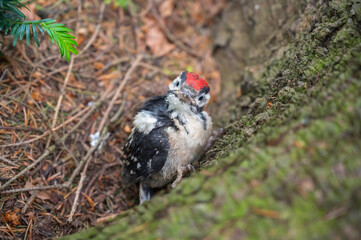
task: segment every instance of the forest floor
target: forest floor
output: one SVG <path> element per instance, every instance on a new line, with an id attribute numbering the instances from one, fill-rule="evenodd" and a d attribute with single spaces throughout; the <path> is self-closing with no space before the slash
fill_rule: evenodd
<path id="1" fill-rule="evenodd" d="M 217 113 L 216 99 L 220 92 L 220 74 L 212 56 L 211 25 L 225 5 L 225 1 L 203 0 L 194 2 L 169 0 L 163 1 L 134 0 L 125 8 L 94 0 L 78 1 L 39 0 L 27 6 L 32 12 L 24 11 L 29 19 L 52 18 L 74 30 L 79 47 L 79 54 L 72 57 L 70 63 L 61 58 L 57 48 L 44 38 L 39 48 L 33 44 L 26 46 L 23 39 L 14 48 L 9 37 L 1 44 L 0 79 L 0 238 L 42 239 L 65 235 L 76 232 L 102 221 L 108 217 L 126 210 L 137 204 L 137 187 L 124 188 L 120 182 L 122 147 L 131 130 L 134 113 L 148 97 L 165 93 L 169 82 L 184 70 L 193 71 L 209 81 L 212 89 L 212 102 L 207 111 Z M 100 148 L 96 148 L 96 133 L 100 133 L 100 138 L 107 142 Z"/>

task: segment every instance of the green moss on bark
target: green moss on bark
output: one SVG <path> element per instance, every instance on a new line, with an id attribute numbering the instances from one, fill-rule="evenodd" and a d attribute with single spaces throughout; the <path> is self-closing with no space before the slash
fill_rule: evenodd
<path id="1" fill-rule="evenodd" d="M 197 173 L 184 180 L 169 194 L 157 196 L 150 202 L 129 211 L 106 223 L 65 238 L 66 239 L 204 239 L 238 239 L 244 237 L 250 239 L 355 239 L 360 236 L 359 225 L 361 218 L 361 120 L 361 101 L 359 97 L 361 90 L 361 42 L 359 0 L 348 1 L 334 0 L 318 5 L 312 13 L 315 17 L 311 32 L 298 32 L 295 42 L 284 47 L 282 56 L 277 59 L 271 59 L 260 75 L 259 71 L 253 75 L 264 91 L 250 107 L 248 113 L 225 129 L 225 133 L 207 154 L 206 158 L 213 163 L 206 173 Z"/>

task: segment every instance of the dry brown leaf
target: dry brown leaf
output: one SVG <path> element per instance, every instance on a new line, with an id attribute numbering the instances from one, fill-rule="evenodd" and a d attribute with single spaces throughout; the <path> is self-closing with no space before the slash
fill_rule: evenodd
<path id="1" fill-rule="evenodd" d="M 253 209 L 252 207 L 252 212 L 260 216 L 268 217 L 271 218 L 278 219 L 280 218 L 280 214 L 279 212 L 267 209 L 265 209 L 254 207 Z"/>
<path id="2" fill-rule="evenodd" d="M 95 207 L 95 203 L 94 202 L 87 194 L 83 193 L 81 194 L 86 198 L 89 203 L 91 207 L 91 209 L 89 210 L 94 211 Z"/>
<path id="3" fill-rule="evenodd" d="M 112 72 L 108 74 L 104 74 L 98 77 L 98 79 L 103 81 L 107 81 L 118 78 L 119 74 L 119 72 L 115 71 Z"/>
<path id="4" fill-rule="evenodd" d="M 96 222 L 96 224 L 98 224 L 113 218 L 119 215 L 119 213 L 115 214 L 111 214 L 105 217 L 98 218 Z"/>
<path id="5" fill-rule="evenodd" d="M 61 105 L 61 110 L 65 112 L 68 112 L 74 109 L 73 104 L 68 100 L 64 99 Z"/>
<path id="6" fill-rule="evenodd" d="M 189 2 L 190 8 L 190 13 L 193 19 L 195 19 L 199 24 L 204 18 L 204 12 L 203 14 L 204 7 L 200 1 L 197 1 L 193 2 Z"/>
<path id="7" fill-rule="evenodd" d="M 54 218 L 60 225 L 64 225 L 64 223 L 58 219 L 55 215 L 45 212 L 44 212 L 42 213 L 41 214 L 41 215 L 50 216 Z"/>
<path id="8" fill-rule="evenodd" d="M 42 5 L 44 7 L 52 5 L 57 1 L 45 0 L 37 0 L 36 3 Z"/>
<path id="9" fill-rule="evenodd" d="M 98 70 L 103 68 L 104 67 L 104 63 L 100 62 L 94 62 L 93 65 L 94 68 Z"/>
<path id="10" fill-rule="evenodd" d="M 40 71 L 36 71 L 32 73 L 31 76 L 37 79 L 37 80 L 41 80 L 42 74 Z"/>
<path id="11" fill-rule="evenodd" d="M 86 36 L 87 36 L 88 30 L 85 28 L 80 28 L 77 33 L 77 35 L 76 40 L 78 45 L 80 46 L 84 41 Z"/>
<path id="12" fill-rule="evenodd" d="M 84 84 L 76 79 L 75 75 L 72 73 L 70 73 L 69 80 L 70 84 L 68 85 L 72 85 L 70 86 L 78 88 L 82 89 L 85 88 Z"/>
<path id="13" fill-rule="evenodd" d="M 49 200 L 51 196 L 50 192 L 46 191 L 40 191 L 37 196 L 37 198 L 38 198 L 44 201 L 45 200 Z"/>
<path id="14" fill-rule="evenodd" d="M 129 134 L 131 131 L 131 129 L 129 125 L 125 125 L 124 130 L 125 132 Z"/>
<path id="15" fill-rule="evenodd" d="M 70 72 L 69 79 L 70 83 L 71 81 L 72 83 L 77 81 L 75 76 L 73 72 Z"/>
<path id="16" fill-rule="evenodd" d="M 27 214 L 28 218 L 29 221 L 34 219 L 34 212 L 30 212 Z"/>
<path id="17" fill-rule="evenodd" d="M 157 56 L 162 56 L 168 53 L 174 49 L 175 45 L 168 42 L 168 41 L 165 35 L 161 30 L 154 19 L 150 18 L 147 18 L 146 21 L 147 28 L 146 37 L 146 44 L 150 49 L 153 54 Z"/>
<path id="18" fill-rule="evenodd" d="M 41 93 L 37 90 L 35 90 L 31 92 L 31 96 L 34 101 L 39 102 L 42 100 L 41 95 Z"/>
<path id="19" fill-rule="evenodd" d="M 17 212 L 10 210 L 5 213 L 5 221 L 12 224 L 13 227 L 15 227 L 20 224 L 19 218 L 20 220 L 20 216 Z"/>
<path id="20" fill-rule="evenodd" d="M 160 7 L 159 12 L 160 10 L 160 14 L 162 17 L 166 17 L 171 16 L 174 8 L 174 0 L 166 0 L 165 2 L 164 0 Z"/>
<path id="21" fill-rule="evenodd" d="M 25 188 L 31 188 L 36 187 L 29 181 L 27 181 L 24 187 Z"/>
<path id="22" fill-rule="evenodd" d="M 305 143 L 304 142 L 300 140 L 296 140 L 294 143 L 294 145 L 298 148 L 304 148 L 305 147 Z"/>

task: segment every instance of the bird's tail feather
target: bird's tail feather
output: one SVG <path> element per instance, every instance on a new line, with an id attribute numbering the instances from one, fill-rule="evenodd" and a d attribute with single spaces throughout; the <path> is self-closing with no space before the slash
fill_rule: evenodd
<path id="1" fill-rule="evenodd" d="M 152 189 L 145 185 L 141 182 L 140 183 L 139 193 L 140 205 L 141 205 L 145 202 L 150 200 L 153 195 L 153 193 Z"/>

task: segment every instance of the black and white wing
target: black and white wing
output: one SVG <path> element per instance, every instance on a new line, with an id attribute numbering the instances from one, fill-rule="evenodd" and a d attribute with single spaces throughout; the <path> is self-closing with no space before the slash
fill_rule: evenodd
<path id="1" fill-rule="evenodd" d="M 124 147 L 124 151 L 125 155 L 124 160 L 124 165 L 122 174 L 122 178 L 125 182 L 130 184 L 135 183 L 147 177 L 153 173 L 159 172 L 162 168 L 167 158 L 169 147 L 168 135 L 164 128 L 171 126 L 171 127 L 175 127 L 167 112 L 167 103 L 164 96 L 159 97 L 154 97 L 146 102 L 134 118 L 134 127 L 131 134 L 128 139 L 128 141 Z"/>

